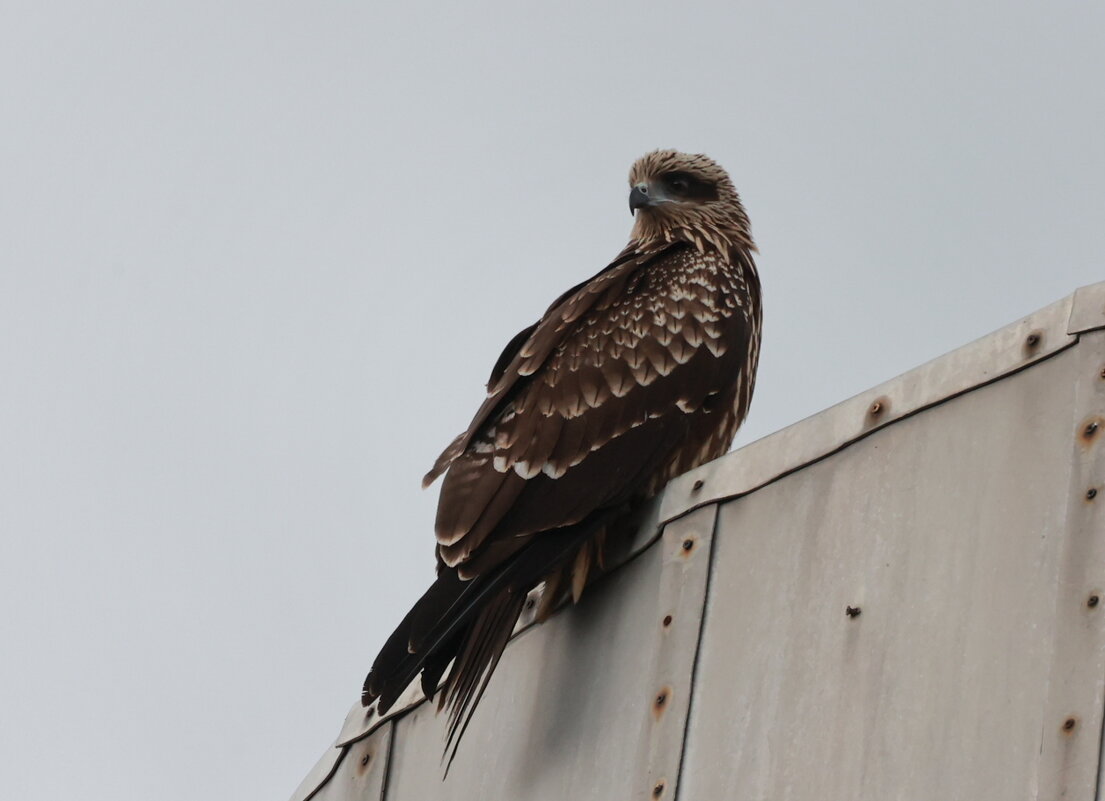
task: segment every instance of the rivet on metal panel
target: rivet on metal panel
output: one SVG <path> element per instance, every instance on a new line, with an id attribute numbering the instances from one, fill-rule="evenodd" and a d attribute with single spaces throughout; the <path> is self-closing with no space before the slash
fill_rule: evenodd
<path id="1" fill-rule="evenodd" d="M 653 718 L 658 721 L 660 720 L 671 696 L 672 690 L 671 686 L 663 686 L 653 700 L 652 709 Z"/>
<path id="2" fill-rule="evenodd" d="M 682 541 L 681 546 L 683 552 L 688 553 L 694 548 L 695 544 L 695 539 L 688 537 Z"/>
<path id="3" fill-rule="evenodd" d="M 1043 332 L 1039 330 L 1035 330 L 1028 334 L 1025 340 L 1023 352 L 1026 358 L 1032 356 L 1036 351 L 1041 342 Z"/>
<path id="4" fill-rule="evenodd" d="M 1096 594 L 1094 594 L 1089 596 L 1087 600 L 1086 605 L 1091 608 L 1094 608 L 1098 606 L 1100 602 L 1100 597 Z"/>
<path id="5" fill-rule="evenodd" d="M 861 613 L 861 608 L 857 606 L 855 607 L 848 605 L 845 611 L 847 616 L 851 618 L 858 617 Z"/>
<path id="6" fill-rule="evenodd" d="M 525 608 L 528 610 L 532 610 L 536 605 L 536 599 L 533 597 L 529 597 L 525 603 Z"/>
<path id="7" fill-rule="evenodd" d="M 1098 491 L 1096 488 L 1089 488 L 1085 494 L 1085 498 L 1088 500 L 1092 500 L 1096 498 Z"/>
<path id="8" fill-rule="evenodd" d="M 702 489 L 704 485 L 704 481 L 702 479 L 698 479 L 693 483 L 692 487 L 692 491 L 696 492 Z"/>
<path id="9" fill-rule="evenodd" d="M 654 786 L 652 790 L 652 794 L 653 798 L 660 798 L 663 794 L 665 787 L 665 781 L 660 779 Z"/>
<path id="10" fill-rule="evenodd" d="M 1066 719 L 1062 725 L 1062 729 L 1064 733 L 1071 733 L 1076 727 L 1077 723 L 1077 719 L 1074 715 Z"/>
<path id="11" fill-rule="evenodd" d="M 673 620 L 673 616 L 669 614 L 664 617 L 662 623 L 662 627 L 666 628 L 670 626 Z"/>
<path id="12" fill-rule="evenodd" d="M 1083 426 L 1081 435 L 1084 441 L 1089 441 L 1093 439 L 1100 428 L 1098 420 L 1091 420 Z"/>
<path id="13" fill-rule="evenodd" d="M 359 765 L 355 768 L 358 775 L 366 775 L 370 769 L 370 763 L 372 760 L 372 751 L 368 750 L 359 761 Z"/>
<path id="14" fill-rule="evenodd" d="M 877 399 L 871 403 L 866 412 L 865 421 L 866 425 L 872 425 L 878 422 L 885 414 L 889 409 L 890 404 L 889 399 L 884 396 Z"/>

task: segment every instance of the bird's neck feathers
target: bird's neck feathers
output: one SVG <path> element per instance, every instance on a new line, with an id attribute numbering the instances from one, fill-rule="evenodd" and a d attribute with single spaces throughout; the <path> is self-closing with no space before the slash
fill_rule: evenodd
<path id="1" fill-rule="evenodd" d="M 642 249 L 681 241 L 689 243 L 704 254 L 711 250 L 725 255 L 735 248 L 756 253 L 757 249 L 750 233 L 748 218 L 739 199 L 735 194 L 725 201 L 699 205 L 665 205 L 639 210 L 630 236 Z"/>

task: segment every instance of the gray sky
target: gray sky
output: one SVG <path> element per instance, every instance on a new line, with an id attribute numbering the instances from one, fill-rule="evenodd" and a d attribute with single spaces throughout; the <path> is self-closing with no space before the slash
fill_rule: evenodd
<path id="1" fill-rule="evenodd" d="M 634 158 L 657 146 L 709 153 L 730 170 L 752 217 L 765 293 L 765 337 L 757 395 L 739 444 L 762 436 L 1007 323 L 1105 275 L 1105 5 L 1096 2 L 606 3 L 352 4 L 50 2 L 6 2 L 0 15 L 0 749 L 3 796 L 22 799 L 283 799 L 334 737 L 379 645 L 431 579 L 435 490 L 420 492 L 419 477 L 473 412 L 500 347 L 565 288 L 598 270 L 623 247 L 630 225 L 625 174 Z"/>

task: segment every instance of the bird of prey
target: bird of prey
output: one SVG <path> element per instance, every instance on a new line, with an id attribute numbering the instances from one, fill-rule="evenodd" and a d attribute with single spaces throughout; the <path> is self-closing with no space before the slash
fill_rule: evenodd
<path id="1" fill-rule="evenodd" d="M 748 411 L 755 382 L 761 331 L 761 299 L 748 218 L 728 173 L 709 157 L 659 149 L 640 158 L 631 168 L 629 206 L 636 217 L 628 245 L 606 268 L 556 299 L 541 318 L 511 339 L 492 370 L 485 399 L 467 428 L 444 451 L 423 480 L 426 487 L 444 473 L 436 520 L 437 578 L 388 639 L 365 681 L 362 701 L 383 715 L 419 672 L 423 693 L 451 711 L 446 748 L 455 750 L 501 656 L 530 590 L 544 582 L 540 621 L 569 593 L 577 601 L 587 581 L 601 571 L 603 548 L 627 528 L 627 519 L 672 478 L 725 453 Z"/>

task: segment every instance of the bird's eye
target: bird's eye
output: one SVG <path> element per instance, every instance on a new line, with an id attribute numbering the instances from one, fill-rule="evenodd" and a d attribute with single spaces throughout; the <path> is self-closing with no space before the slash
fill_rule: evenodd
<path id="1" fill-rule="evenodd" d="M 688 181 L 683 178 L 675 178 L 670 181 L 670 186 L 674 191 L 682 193 L 687 191 L 689 187 Z"/>

